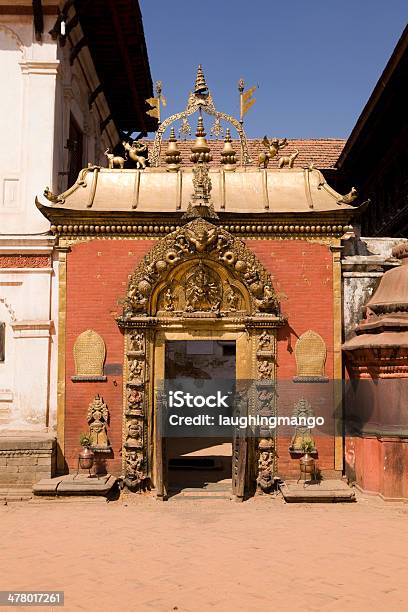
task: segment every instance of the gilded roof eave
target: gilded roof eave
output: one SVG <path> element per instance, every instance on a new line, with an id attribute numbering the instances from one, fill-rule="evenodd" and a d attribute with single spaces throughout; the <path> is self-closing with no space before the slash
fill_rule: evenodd
<path id="1" fill-rule="evenodd" d="M 109 219 L 141 218 L 174 217 L 186 211 L 194 190 L 191 169 L 184 169 L 177 172 L 168 172 L 163 168 L 148 168 L 144 171 L 132 169 L 109 169 L 92 166 L 81 171 L 75 184 L 59 196 L 39 196 L 36 200 L 37 206 L 50 221 L 79 218 L 104 220 Z M 282 169 L 271 169 L 239 168 L 234 172 L 226 172 L 215 168 L 209 170 L 212 185 L 211 200 L 215 211 L 221 217 L 234 217 L 293 218 L 311 219 L 318 217 L 343 220 L 351 217 L 362 208 L 339 202 L 342 196 L 330 187 L 319 170 L 306 168 Z"/>

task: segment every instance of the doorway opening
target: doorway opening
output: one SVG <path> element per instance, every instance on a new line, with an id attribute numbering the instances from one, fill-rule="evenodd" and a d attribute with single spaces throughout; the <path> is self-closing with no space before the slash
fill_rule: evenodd
<path id="1" fill-rule="evenodd" d="M 232 471 L 232 438 L 214 437 L 197 437 L 167 438 L 166 447 L 168 483 L 168 492 L 170 496 L 182 492 L 196 493 L 205 492 L 227 496 L 231 493 Z M 197 380 L 236 380 L 236 341 L 210 340 L 177 340 L 166 342 L 165 361 L 165 379 L 176 379 L 187 378 Z"/>

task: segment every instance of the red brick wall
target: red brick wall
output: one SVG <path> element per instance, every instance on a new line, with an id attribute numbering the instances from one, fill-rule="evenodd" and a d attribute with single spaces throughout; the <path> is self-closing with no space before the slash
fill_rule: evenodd
<path id="1" fill-rule="evenodd" d="M 95 240 L 74 245 L 68 255 L 67 274 L 66 374 L 65 456 L 70 469 L 76 468 L 79 433 L 87 429 L 86 414 L 88 405 L 96 393 L 101 393 L 109 408 L 111 417 L 109 435 L 115 458 L 109 462 L 109 471 L 119 474 L 121 470 L 122 385 L 123 349 L 123 337 L 114 318 L 122 311 L 117 301 L 125 296 L 128 277 L 142 257 L 155 244 L 154 240 Z M 330 379 L 333 374 L 333 321 L 332 256 L 328 247 L 303 241 L 269 241 L 247 240 L 247 244 L 272 274 L 276 291 L 281 295 L 281 309 L 288 319 L 288 326 L 279 331 L 278 350 L 278 380 L 291 381 L 296 372 L 294 349 L 297 337 L 310 328 L 323 336 L 327 346 L 326 374 Z M 74 373 L 73 344 L 80 333 L 89 328 L 93 329 L 102 336 L 106 344 L 107 352 L 105 367 L 108 382 L 86 383 L 73 383 L 70 378 Z M 298 475 L 298 460 L 289 458 L 288 439 L 281 439 L 278 445 L 280 476 Z M 334 442 L 331 436 L 317 441 L 319 453 L 319 464 L 322 469 L 333 469 Z M 298 386 L 291 384 L 291 391 L 285 401 L 285 414 L 291 414 L 295 400 L 316 392 L 316 386 L 312 384 Z"/>
<path id="2" fill-rule="evenodd" d="M 117 301 L 125 297 L 128 278 L 140 260 L 155 245 L 153 240 L 96 240 L 75 245 L 67 257 L 67 309 L 66 332 L 66 407 L 65 430 L 65 458 L 71 470 L 75 468 L 79 449 L 79 434 L 87 429 L 86 415 L 88 406 L 97 392 L 102 395 L 109 408 L 110 416 L 109 438 L 113 449 L 114 458 L 109 463 L 109 471 L 115 474 L 121 474 L 122 409 L 122 395 L 123 385 L 122 372 L 124 355 L 123 336 L 114 318 L 121 314 L 121 307 Z M 73 354 L 73 345 L 78 335 L 89 328 L 95 330 L 105 341 L 107 353 L 105 364 L 106 382 L 71 382 L 71 376 L 75 374 Z M 112 369 L 117 373 L 109 374 Z"/>

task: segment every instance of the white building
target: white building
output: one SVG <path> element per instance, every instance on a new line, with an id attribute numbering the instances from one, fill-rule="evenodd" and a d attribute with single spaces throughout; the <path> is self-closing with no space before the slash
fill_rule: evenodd
<path id="1" fill-rule="evenodd" d="M 117 7 L 105 1 L 85 3 L 44 0 L 2 2 L 0 9 L 0 78 L 2 94 L 0 100 L 0 456 L 3 466 L 9 466 L 8 458 L 37 452 L 42 446 L 50 456 L 56 424 L 58 329 L 57 287 L 59 258 L 65 256 L 54 250 L 54 239 L 49 232 L 49 223 L 35 207 L 35 196 L 47 187 L 54 193 L 60 193 L 73 183 L 80 169 L 89 163 L 106 165 L 105 150 L 115 148 L 126 133 L 154 128 L 143 110 L 143 100 L 152 95 L 152 87 L 140 13 L 134 2 L 126 2 Z M 14 475 L 8 470 L 1 469 L 0 485 L 30 479 L 30 473 L 17 477 L 18 470 L 15 466 Z M 34 470 L 33 481 L 51 470 L 48 466 Z M 139 45 L 129 45 L 126 36 L 138 38 Z M 125 89 L 127 82 L 132 87 L 132 96 Z"/>

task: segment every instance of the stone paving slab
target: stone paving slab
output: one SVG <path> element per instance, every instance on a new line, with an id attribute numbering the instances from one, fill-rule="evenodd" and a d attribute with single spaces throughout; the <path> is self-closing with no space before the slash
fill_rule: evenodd
<path id="1" fill-rule="evenodd" d="M 33 495 L 31 488 L 23 487 L 0 487 L 0 502 L 19 501 L 26 501 L 31 499 Z"/>

